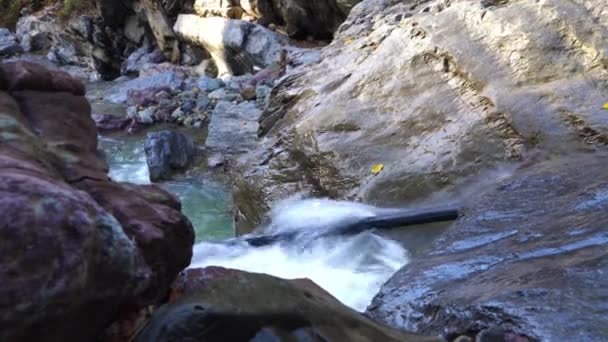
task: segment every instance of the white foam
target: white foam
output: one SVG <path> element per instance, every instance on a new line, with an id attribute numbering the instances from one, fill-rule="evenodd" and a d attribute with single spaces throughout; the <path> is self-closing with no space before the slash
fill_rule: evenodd
<path id="1" fill-rule="evenodd" d="M 287 243 L 263 247 L 251 247 L 245 243 L 234 245 L 215 244 L 203 242 L 195 246 L 193 260 L 190 267 L 220 266 L 267 274 L 289 279 L 300 278 L 309 278 L 347 305 L 358 310 L 364 310 L 384 282 L 401 267 L 408 262 L 407 253 L 398 243 L 369 232 L 365 232 L 355 236 L 323 238 L 312 240 L 306 239 L 306 229 L 311 229 L 316 224 L 331 224 L 347 219 L 373 216 L 376 208 L 357 203 L 317 199 L 285 202 L 274 208 L 272 212 L 273 221 L 271 225 L 277 231 L 298 229 L 303 232 L 303 236 Z"/>

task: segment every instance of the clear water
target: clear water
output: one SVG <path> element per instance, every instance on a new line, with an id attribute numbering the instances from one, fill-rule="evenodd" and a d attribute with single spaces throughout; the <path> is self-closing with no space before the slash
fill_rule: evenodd
<path id="1" fill-rule="evenodd" d="M 309 278 L 347 305 L 358 310 L 364 310 L 384 282 L 401 267 L 408 262 L 408 253 L 400 244 L 371 232 L 366 232 L 350 237 L 314 238 L 314 231 L 328 228 L 341 221 L 372 216 L 385 210 L 357 203 L 319 199 L 285 201 L 274 206 L 271 213 L 271 223 L 260 230 L 275 232 L 294 231 L 302 232 L 298 238 L 288 243 L 262 247 L 251 247 L 247 243 L 232 239 L 233 243 L 221 242 L 233 235 L 232 219 L 229 213 L 229 195 L 225 187 L 205 178 L 183 178 L 160 184 L 180 197 L 184 211 L 195 227 L 197 239 L 191 267 L 201 267 L 213 265 L 269 274 L 284 278 Z M 100 140 L 102 148 L 106 153 L 111 170 L 110 175 L 114 180 L 144 184 L 149 183 L 149 176 L 143 149 L 143 137 L 122 137 L 115 139 L 105 137 Z"/>
<path id="2" fill-rule="evenodd" d="M 222 240 L 233 236 L 233 224 L 230 212 L 230 197 L 226 187 L 212 180 L 201 177 L 181 177 L 169 182 L 165 182 L 158 184 L 178 196 L 182 204 L 182 210 L 192 223 L 195 230 L 197 242 L 203 240 L 209 241 Z M 142 184 L 150 184 L 144 149 L 144 136 L 122 136 L 118 138 L 104 137 L 100 138 L 100 145 L 106 154 L 110 167 L 110 176 L 114 181 Z"/>

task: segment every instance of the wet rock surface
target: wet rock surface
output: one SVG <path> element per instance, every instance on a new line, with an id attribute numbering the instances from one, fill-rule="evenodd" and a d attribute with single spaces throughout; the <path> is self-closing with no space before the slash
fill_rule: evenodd
<path id="1" fill-rule="evenodd" d="M 345 306 L 308 279 L 284 280 L 267 275 L 250 273 L 216 267 L 209 267 L 204 269 L 190 269 L 184 272 L 174 285 L 170 303 L 157 310 L 135 341 L 175 341 L 194 340 L 225 341 L 292 341 L 296 340 L 321 341 L 441 341 L 436 338 L 403 333 L 372 321 L 361 314 Z"/>
<path id="2" fill-rule="evenodd" d="M 176 172 L 185 170 L 190 164 L 195 153 L 195 148 L 192 140 L 186 135 L 180 132 L 167 130 L 167 131 L 154 132 L 148 133 L 144 147 L 151 181 L 167 180 Z"/>
<path id="3" fill-rule="evenodd" d="M 509 2 L 496 6 L 471 1 L 410 3 L 368 0 L 355 6 L 332 43 L 323 49 L 319 60 L 301 65 L 288 73 L 273 90 L 269 106 L 260 119 L 260 134 L 264 142 L 241 168 L 245 177 L 262 195 L 262 208 L 290 194 L 352 198 L 382 205 L 403 205 L 441 190 L 449 189 L 467 177 L 505 162 L 521 160 L 535 146 L 549 153 L 569 154 L 604 146 L 608 122 L 602 108 L 606 91 L 605 45 L 608 40 L 607 25 L 600 11 L 601 1 L 586 3 L 554 0 L 538 5 L 527 2 Z M 371 167 L 379 162 L 385 166 L 379 175 L 371 175 Z"/>
<path id="4" fill-rule="evenodd" d="M 608 317 L 608 292 L 603 285 L 608 279 L 605 270 L 608 263 L 608 235 L 604 227 L 608 224 L 608 174 L 604 173 L 606 153 L 593 153 L 570 157 L 564 157 L 542 163 L 521 171 L 496 185 L 495 189 L 471 200 L 463 216 L 424 253 L 424 257 L 415 259 L 391 278 L 384 286 L 368 308 L 368 314 L 393 326 L 427 334 L 452 335 L 478 331 L 495 326 L 541 341 L 577 340 L 600 341 L 606 338 L 605 321 Z"/>
<path id="5" fill-rule="evenodd" d="M 0 208 L 4 214 L 0 220 L 0 283 L 0 340 L 13 341 L 21 340 L 56 341 L 69 339 L 92 340 L 126 307 L 135 308 L 154 303 L 166 296 L 168 287 L 180 270 L 189 265 L 194 239 L 191 223 L 181 214 L 179 201 L 165 191 L 154 186 L 139 186 L 115 183 L 107 178 L 107 165 L 97 154 L 97 131 L 84 95 L 84 86 L 64 72 L 47 70 L 42 66 L 26 62 L 0 64 L 0 102 L 2 121 L 0 128 L 0 172 L 2 176 Z"/>

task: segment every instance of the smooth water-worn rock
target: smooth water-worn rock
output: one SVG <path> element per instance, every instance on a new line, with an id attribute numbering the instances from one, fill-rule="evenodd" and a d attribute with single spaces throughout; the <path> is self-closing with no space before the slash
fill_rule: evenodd
<path id="1" fill-rule="evenodd" d="M 223 101 L 219 101 L 211 115 L 206 143 L 206 147 L 213 153 L 220 153 L 226 156 L 237 156 L 250 150 L 256 147 L 257 141 L 257 137 L 256 133 L 258 128 L 257 120 L 261 113 L 254 102 L 243 102 L 239 104 Z"/>
<path id="2" fill-rule="evenodd" d="M 168 180 L 177 171 L 181 171 L 190 165 L 195 152 L 195 148 L 191 138 L 180 132 L 165 130 L 167 131 L 154 132 L 148 133 L 144 148 L 151 181 Z"/>
<path id="3" fill-rule="evenodd" d="M 8 29 L 4 28 L 0 28 L 0 56 L 9 56 L 13 55 L 22 51 L 22 49 L 15 37 Z"/>
<path id="4" fill-rule="evenodd" d="M 603 14 L 604 0 L 586 2 L 555 0 L 541 2 L 502 2 L 498 5 L 473 1 L 429 1 L 418 3 L 378 0 L 366 0 L 354 7 L 332 44 L 322 50 L 320 59 L 291 70 L 273 90 L 269 107 L 260 119 L 260 134 L 264 143 L 243 167 L 241 173 L 252 183 L 242 189 L 258 189 L 265 204 L 297 192 L 305 195 L 355 198 L 383 205 L 404 205 L 439 190 L 448 189 L 482 169 L 522 158 L 527 150 L 537 147 L 549 153 L 578 153 L 582 150 L 598 148 L 607 142 L 608 118 L 602 108 L 607 92 L 606 46 L 608 42 L 608 24 Z M 370 172 L 372 165 L 384 164 L 384 170 L 376 176 Z"/>
<path id="5" fill-rule="evenodd" d="M 39 341 L 92 340 L 126 308 L 133 309 L 156 303 L 167 295 L 167 290 L 177 274 L 190 263 L 194 236 L 191 224 L 180 211 L 180 203 L 176 198 L 158 187 L 114 183 L 108 177 L 106 164 L 97 151 L 97 130 L 84 95 L 84 85 L 62 71 L 51 71 L 30 62 L 0 63 L 0 178 L 0 211 L 4 213 L 0 219 L 0 340 L 5 341 Z"/>
<path id="6" fill-rule="evenodd" d="M 195 15 L 182 14 L 178 16 L 174 29 L 177 35 L 182 39 L 188 42 L 199 46 L 208 51 L 215 62 L 220 75 L 227 74 L 240 75 L 253 72 L 254 67 L 264 68 L 269 65 L 280 61 L 281 51 L 287 42 L 285 38 L 259 25 L 239 20 L 231 20 L 218 17 L 202 18 Z"/>
<path id="7" fill-rule="evenodd" d="M 583 341 L 602 341 L 608 338 L 605 323 L 608 318 L 608 291 L 604 285 L 608 280 L 608 233 L 605 228 L 608 224 L 608 175 L 605 171 L 607 153 L 592 153 L 571 157 L 561 157 L 520 170 L 485 193 L 471 200 L 462 218 L 453 225 L 425 252 L 423 257 L 413 260 L 396 274 L 385 284 L 368 309 L 370 315 L 393 326 L 429 334 L 454 334 L 479 331 L 496 325 L 540 341 L 560 341 L 573 339 Z"/>
<path id="8" fill-rule="evenodd" d="M 263 274 L 257 274 L 217 267 L 209 267 L 204 269 L 192 269 L 185 271 L 174 285 L 170 303 L 158 309 L 136 340 L 165 342 L 174 341 L 331 341 L 339 342 L 348 341 L 420 341 L 440 341 L 439 338 L 422 336 L 398 331 L 377 323 L 341 303 L 309 279 L 286 280 Z"/>

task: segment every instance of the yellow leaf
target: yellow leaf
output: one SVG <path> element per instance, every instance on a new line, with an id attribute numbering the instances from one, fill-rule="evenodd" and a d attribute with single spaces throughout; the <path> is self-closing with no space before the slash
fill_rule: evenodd
<path id="1" fill-rule="evenodd" d="M 608 110 L 608 102 L 604 104 L 602 108 L 606 110 Z"/>
<path id="2" fill-rule="evenodd" d="M 384 168 L 384 165 L 382 164 L 376 164 L 372 166 L 371 173 L 375 175 L 379 174 Z"/>
<path id="3" fill-rule="evenodd" d="M 354 39 L 351 37 L 347 38 L 346 38 L 344 42 L 344 45 L 348 45 L 354 42 Z"/>

